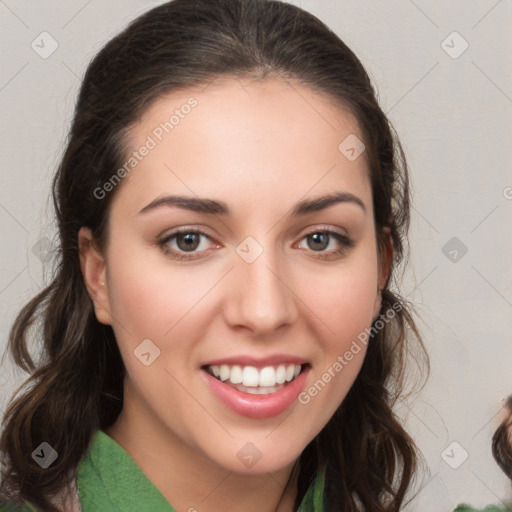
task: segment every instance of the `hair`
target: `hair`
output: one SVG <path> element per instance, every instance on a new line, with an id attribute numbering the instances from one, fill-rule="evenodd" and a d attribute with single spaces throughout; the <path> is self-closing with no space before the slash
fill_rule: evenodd
<path id="1" fill-rule="evenodd" d="M 492 452 L 495 459 L 500 467 L 507 476 L 508 478 L 512 480 L 512 395 L 507 398 L 505 405 L 506 407 L 506 412 L 505 417 L 495 432 L 492 439 Z"/>
<path id="2" fill-rule="evenodd" d="M 405 390 L 406 356 L 411 353 L 410 340 L 414 341 L 428 367 L 428 359 L 408 302 L 390 287 L 396 279 L 396 267 L 406 259 L 410 209 L 408 172 L 405 154 L 392 125 L 380 107 L 371 80 L 358 58 L 331 29 L 311 14 L 290 4 L 272 0 L 175 0 L 152 9 L 140 16 L 102 48 L 89 65 L 81 86 L 65 151 L 52 183 L 52 195 L 58 226 L 58 247 L 51 282 L 20 310 L 10 331 L 8 349 L 16 365 L 31 375 L 14 395 L 6 411 L 0 445 L 3 479 L 1 487 L 4 496 L 13 501 L 25 500 L 50 512 L 60 511 L 51 498 L 71 484 L 95 431 L 112 425 L 122 409 L 125 370 L 111 326 L 98 323 L 79 265 L 78 230 L 88 226 L 102 251 L 108 239 L 108 216 L 115 189 L 99 201 L 94 194 L 126 160 L 129 129 L 139 121 L 152 103 L 162 95 L 224 78 L 273 77 L 295 80 L 326 96 L 355 116 L 363 134 L 373 195 L 377 249 L 380 261 L 389 238 L 394 248 L 390 274 L 382 292 L 381 317 L 388 314 L 382 328 L 372 328 L 364 362 L 355 382 L 332 418 L 299 457 L 297 508 L 318 472 L 325 469 L 325 497 L 328 511 L 351 512 L 363 508 L 368 512 L 397 512 L 403 503 L 418 466 L 418 451 L 395 413 L 394 406 Z M 60 454 L 51 466 L 44 470 L 32 461 L 29 453 L 45 440 Z M 35 362 L 32 357 L 29 341 L 40 341 Z"/>

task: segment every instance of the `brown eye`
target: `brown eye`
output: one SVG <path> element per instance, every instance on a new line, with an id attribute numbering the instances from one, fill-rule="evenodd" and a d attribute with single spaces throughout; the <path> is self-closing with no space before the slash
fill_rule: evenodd
<path id="1" fill-rule="evenodd" d="M 330 257 L 343 254 L 354 246 L 354 241 L 346 235 L 330 230 L 318 230 L 305 235 L 302 240 L 306 242 L 307 247 L 304 247 L 315 253 L 318 253 L 319 257 Z M 332 246 L 331 250 L 327 250 L 331 244 Z"/>
<path id="2" fill-rule="evenodd" d="M 164 253 L 175 259 L 180 260 L 197 259 L 202 257 L 202 253 L 206 253 L 208 249 L 208 241 L 213 242 L 208 235 L 200 231 L 188 229 L 182 229 L 173 232 L 157 241 L 157 244 Z"/>
<path id="3" fill-rule="evenodd" d="M 176 239 L 177 245 L 180 250 L 187 251 L 194 251 L 199 245 L 201 237 L 198 233 L 194 232 L 190 232 L 183 234 L 177 234 Z"/>
<path id="4" fill-rule="evenodd" d="M 309 246 L 312 250 L 318 251 L 316 250 L 323 250 L 327 247 L 329 240 L 329 235 L 324 232 L 317 232 L 319 233 L 314 233 L 307 236 L 308 241 L 311 241 L 311 245 L 310 243 Z"/>

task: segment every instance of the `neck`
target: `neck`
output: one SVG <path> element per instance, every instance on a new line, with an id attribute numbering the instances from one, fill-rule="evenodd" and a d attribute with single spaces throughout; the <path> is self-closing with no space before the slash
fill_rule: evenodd
<path id="1" fill-rule="evenodd" d="M 194 512 L 216 512 L 221 509 L 225 512 L 293 512 L 295 499 L 297 494 L 298 464 L 293 463 L 275 472 L 262 474 L 240 474 L 223 468 L 176 437 L 174 433 L 159 422 L 152 422 L 150 414 L 142 413 L 139 407 L 129 407 L 130 401 L 125 399 L 124 407 L 117 421 L 104 431 L 129 453 L 139 467 L 158 489 L 175 510 Z"/>

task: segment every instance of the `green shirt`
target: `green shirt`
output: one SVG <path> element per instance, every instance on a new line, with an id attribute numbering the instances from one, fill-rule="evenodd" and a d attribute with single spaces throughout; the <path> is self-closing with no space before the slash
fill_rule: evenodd
<path id="1" fill-rule="evenodd" d="M 146 476 L 127 452 L 115 441 L 99 429 L 93 437 L 87 453 L 79 465 L 77 479 L 77 485 L 82 512 L 108 512 L 112 511 L 121 512 L 176 512 L 158 489 Z M 324 491 L 324 476 L 320 473 L 307 492 L 297 512 L 323 512 L 325 508 L 323 495 Z M 36 508 L 28 503 L 22 505 L 10 504 L 0 504 L 0 512 L 38 512 Z M 512 508 L 499 508 L 495 506 L 490 506 L 480 512 L 511 512 Z M 453 512 L 479 512 L 465 505 L 461 505 Z M 190 510 L 194 510 L 194 505 L 200 510 L 200 504 L 191 504 Z"/>
<path id="2" fill-rule="evenodd" d="M 98 430 L 93 437 L 87 453 L 79 465 L 77 479 L 77 485 L 82 512 L 107 512 L 111 511 L 122 512 L 176 512 L 157 488 L 140 469 L 132 458 L 121 446 L 103 431 Z M 301 504 L 298 512 L 324 512 L 323 494 L 324 486 L 323 474 L 320 474 L 308 490 Z M 27 511 L 37 512 L 36 508 L 28 503 L 22 505 L 8 504 L 0 505 L 0 512 L 18 512 Z M 191 510 L 195 507 L 200 510 L 201 504 L 190 503 Z"/>

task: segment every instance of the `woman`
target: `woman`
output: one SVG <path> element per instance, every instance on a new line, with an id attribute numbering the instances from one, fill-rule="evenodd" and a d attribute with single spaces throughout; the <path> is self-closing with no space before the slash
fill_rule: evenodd
<path id="1" fill-rule="evenodd" d="M 174 0 L 145 13 L 104 47 L 89 66 L 81 88 L 68 144 L 52 188 L 60 238 L 59 263 L 53 282 L 20 311 L 10 335 L 10 349 L 18 366 L 33 373 L 6 413 L 0 447 L 4 461 L 2 490 L 7 510 L 71 510 L 306 511 L 398 511 L 405 503 L 417 461 L 414 444 L 393 412 L 393 403 L 401 394 L 409 337 L 423 355 L 423 346 L 407 304 L 389 285 L 403 256 L 409 220 L 408 170 L 401 146 L 378 103 L 368 75 L 353 52 L 318 19 L 291 4 L 261 0 Z M 43 339 L 43 355 L 35 364 L 27 346 L 35 326 Z"/>

